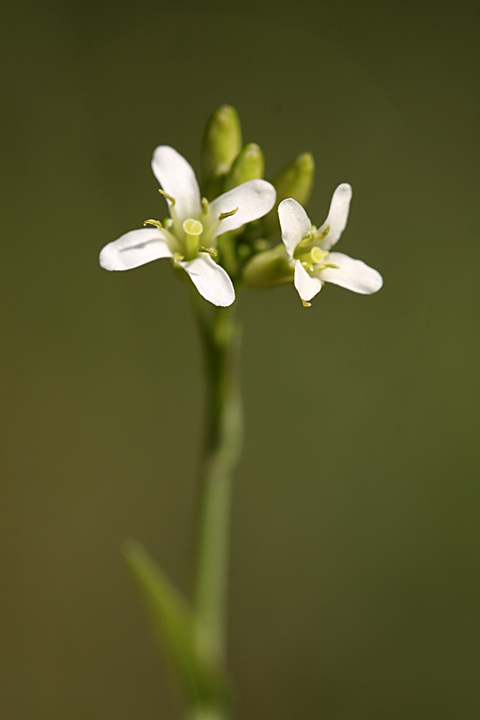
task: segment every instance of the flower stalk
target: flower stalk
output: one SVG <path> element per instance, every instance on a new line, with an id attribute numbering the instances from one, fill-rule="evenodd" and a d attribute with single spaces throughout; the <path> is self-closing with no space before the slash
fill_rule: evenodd
<path id="1" fill-rule="evenodd" d="M 207 392 L 207 421 L 204 451 L 201 470 L 198 503 L 197 545 L 194 587 L 194 604 L 201 632 L 197 638 L 199 653 L 205 653 L 218 663 L 224 666 L 226 654 L 226 639 L 227 589 L 232 475 L 240 455 L 243 423 L 240 390 L 239 366 L 240 334 L 233 308 L 213 307 L 207 303 L 196 293 L 192 293 L 203 346 L 208 387 Z"/>

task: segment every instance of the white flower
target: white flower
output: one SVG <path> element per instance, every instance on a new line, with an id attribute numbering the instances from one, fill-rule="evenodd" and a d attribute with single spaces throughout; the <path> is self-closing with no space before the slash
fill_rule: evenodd
<path id="1" fill-rule="evenodd" d="M 172 258 L 175 263 L 186 271 L 202 296 L 216 306 L 227 306 L 232 304 L 235 298 L 233 283 L 224 269 L 216 263 L 215 239 L 218 235 L 235 229 L 266 214 L 274 206 L 276 194 L 274 187 L 266 181 L 257 179 L 246 182 L 225 193 L 210 203 L 201 199 L 199 187 L 192 167 L 177 151 L 168 146 L 158 146 L 154 152 L 152 160 L 152 169 L 162 188 L 161 193 L 166 197 L 171 217 L 167 222 L 147 221 L 153 227 L 131 231 L 105 246 L 100 253 L 99 262 L 104 269 L 117 271 L 131 269 L 160 258 Z"/>
<path id="2" fill-rule="evenodd" d="M 378 272 L 361 261 L 337 252 L 329 252 L 331 247 L 338 241 L 346 225 L 352 193 L 350 184 L 344 183 L 337 187 L 333 195 L 327 219 L 318 230 L 312 224 L 304 209 L 298 202 L 291 198 L 281 201 L 278 211 L 283 241 L 291 264 L 294 268 L 294 284 L 305 306 L 310 306 L 309 302 L 321 289 L 324 282 L 330 282 L 362 294 L 370 294 L 379 290 L 383 284 L 382 276 Z"/>

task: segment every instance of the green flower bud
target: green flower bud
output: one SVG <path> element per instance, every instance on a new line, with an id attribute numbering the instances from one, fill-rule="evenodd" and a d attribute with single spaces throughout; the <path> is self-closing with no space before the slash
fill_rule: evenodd
<path id="1" fill-rule="evenodd" d="M 205 186 L 205 193 L 208 199 L 213 199 L 212 191 L 216 190 L 222 179 L 229 171 L 232 164 L 242 147 L 242 138 L 240 121 L 236 109 L 225 104 L 212 113 L 207 123 L 202 142 L 201 162 L 202 174 Z"/>
<path id="2" fill-rule="evenodd" d="M 285 247 L 282 243 L 271 249 L 259 253 L 250 259 L 243 268 L 241 279 L 249 286 L 266 288 L 289 282 L 293 282 L 294 270 L 290 263 L 286 252 Z"/>
<path id="3" fill-rule="evenodd" d="M 302 153 L 293 161 L 281 170 L 273 182 L 277 192 L 276 204 L 272 209 L 263 219 L 263 226 L 266 234 L 269 235 L 279 232 L 279 224 L 277 211 L 278 205 L 281 201 L 287 198 L 293 198 L 302 205 L 305 206 L 308 201 L 313 187 L 315 172 L 315 165 L 313 156 L 309 153 Z"/>
<path id="4" fill-rule="evenodd" d="M 258 145 L 254 143 L 248 143 L 242 150 L 235 159 L 225 180 L 224 187 L 225 192 L 249 180 L 263 178 L 265 162 L 262 151 Z"/>

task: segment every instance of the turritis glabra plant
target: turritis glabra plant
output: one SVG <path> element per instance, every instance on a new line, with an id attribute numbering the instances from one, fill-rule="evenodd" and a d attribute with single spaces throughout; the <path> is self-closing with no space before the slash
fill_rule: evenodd
<path id="1" fill-rule="evenodd" d="M 146 219 L 142 228 L 130 231 L 105 246 L 100 253 L 100 265 L 107 270 L 128 270 L 161 258 L 169 258 L 175 270 L 188 273 L 195 313 L 203 345 L 208 387 L 208 403 L 204 450 L 199 481 L 200 497 L 192 592 L 190 598 L 184 597 L 138 542 L 130 541 L 125 546 L 125 557 L 145 601 L 159 643 L 171 665 L 183 694 L 187 720 L 225 720 L 231 716 L 230 687 L 226 664 L 226 612 L 231 478 L 240 455 L 242 436 L 242 415 L 239 376 L 240 335 L 235 313 L 237 296 L 242 287 L 269 287 L 292 283 L 306 308 L 327 281 L 361 294 L 371 294 L 382 288 L 382 275 L 362 262 L 332 250 L 346 227 L 352 193 L 351 185 L 343 182 L 334 192 L 326 221 L 318 228 L 313 225 L 304 209 L 314 182 L 314 161 L 311 153 L 303 153 L 287 165 L 271 183 L 264 180 L 264 158 L 260 147 L 253 143 L 243 145 L 239 117 L 233 108 L 225 105 L 214 112 L 207 123 L 202 142 L 201 184 L 187 160 L 170 146 L 162 145 L 153 152 L 152 169 L 168 207 L 168 216 L 162 220 Z"/>

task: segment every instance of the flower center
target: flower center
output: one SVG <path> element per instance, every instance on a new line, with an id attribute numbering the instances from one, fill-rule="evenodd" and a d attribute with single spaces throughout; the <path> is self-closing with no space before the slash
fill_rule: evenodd
<path id="1" fill-rule="evenodd" d="M 294 252 L 294 259 L 300 260 L 304 268 L 310 273 L 317 274 L 322 270 L 326 268 L 339 268 L 339 266 L 325 261 L 328 260 L 329 253 L 313 243 L 321 241 L 328 235 L 331 225 L 327 225 L 324 230 L 320 231 L 312 224 L 312 229 L 307 234 L 297 245 Z"/>
<path id="2" fill-rule="evenodd" d="M 296 259 L 300 260 L 306 269 L 312 272 L 317 269 L 319 265 L 321 265 L 328 256 L 328 252 L 323 250 L 315 245 L 307 252 L 299 254 L 295 254 Z"/>
<path id="3" fill-rule="evenodd" d="M 184 260 L 189 261 L 197 257 L 199 253 L 206 253 L 214 259 L 218 258 L 218 253 L 214 246 L 215 242 L 215 236 L 222 221 L 238 213 L 238 207 L 219 214 L 217 219 L 213 220 L 209 217 L 210 213 L 209 201 L 202 197 L 201 217 L 203 222 L 196 218 L 187 218 L 182 224 L 175 209 L 176 200 L 162 189 L 159 189 L 160 194 L 168 200 L 171 217 L 161 221 L 150 219 L 145 221 L 143 225 L 152 225 L 162 231 L 163 235 L 174 255 L 174 264 Z M 204 244 L 200 244 L 202 238 Z"/>

